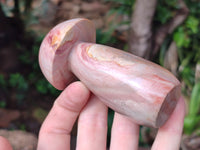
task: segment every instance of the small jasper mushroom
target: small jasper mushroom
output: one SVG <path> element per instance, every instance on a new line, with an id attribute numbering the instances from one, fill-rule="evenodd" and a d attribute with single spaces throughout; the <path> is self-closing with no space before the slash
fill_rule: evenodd
<path id="1" fill-rule="evenodd" d="M 59 24 L 52 29 L 45 37 L 41 45 L 39 55 L 39 61 L 42 72 L 50 83 L 56 88 L 60 90 L 64 89 L 71 82 L 78 78 L 87 86 L 89 90 L 113 110 L 129 117 L 136 123 L 157 128 L 163 125 L 167 120 L 173 111 L 180 96 L 180 82 L 167 70 L 156 64 L 123 51 L 111 47 L 95 44 L 96 35 L 94 26 L 91 21 L 84 19 L 73 19 Z"/>

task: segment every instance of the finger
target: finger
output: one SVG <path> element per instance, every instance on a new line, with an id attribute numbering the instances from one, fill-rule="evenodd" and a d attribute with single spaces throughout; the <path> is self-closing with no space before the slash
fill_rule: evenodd
<path id="1" fill-rule="evenodd" d="M 110 150 L 133 150 L 138 149 L 138 143 L 139 129 L 139 125 L 138 125 L 134 123 L 128 118 L 118 113 L 115 113 L 112 129 L 111 136 L 111 141 Z"/>
<path id="2" fill-rule="evenodd" d="M 39 138 L 38 146 L 38 150 L 68 150 L 70 149 L 70 133 L 74 123 L 81 110 L 86 103 L 89 97 L 90 93 L 86 87 L 80 82 L 75 82 L 68 86 L 61 94 L 57 99 L 54 104 L 54 105 L 49 114 L 44 122 L 40 131 Z"/>
<path id="3" fill-rule="evenodd" d="M 92 96 L 89 102 L 84 108 L 81 113 L 79 117 L 78 123 L 78 127 L 77 146 L 77 150 L 81 149 L 86 150 L 105 150 L 106 148 L 107 127 L 107 108 L 97 97 L 93 96 Z"/>
<path id="4" fill-rule="evenodd" d="M 183 124 L 185 113 L 185 104 L 183 98 L 181 98 L 178 102 L 178 103 L 174 111 L 169 119 L 164 126 L 163 126 L 158 130 L 158 134 L 157 134 L 156 138 L 152 147 L 152 150 L 161 150 L 159 149 L 166 150 L 178 150 L 180 146 L 180 143 L 182 134 Z"/>
<path id="5" fill-rule="evenodd" d="M 0 150 L 12 150 L 12 146 L 10 144 L 7 139 L 1 136 L 0 137 Z"/>

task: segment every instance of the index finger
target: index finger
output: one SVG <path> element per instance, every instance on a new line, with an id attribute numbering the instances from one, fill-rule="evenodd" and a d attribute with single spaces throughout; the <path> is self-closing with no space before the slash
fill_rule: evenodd
<path id="1" fill-rule="evenodd" d="M 86 103 L 89 98 L 90 94 L 89 90 L 80 82 L 75 82 L 68 86 L 61 94 L 57 99 L 54 104 L 54 105 L 42 126 L 39 135 L 38 150 L 56 150 L 54 149 L 63 150 L 70 149 L 70 133 L 75 121 L 81 110 Z"/>

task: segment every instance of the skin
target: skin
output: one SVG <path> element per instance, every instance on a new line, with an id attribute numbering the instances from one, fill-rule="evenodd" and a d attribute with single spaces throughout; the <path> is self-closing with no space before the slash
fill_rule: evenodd
<path id="1" fill-rule="evenodd" d="M 70 134 L 73 126 L 77 118 L 79 117 L 78 121 L 77 150 L 106 150 L 107 118 L 107 107 L 100 101 L 95 96 L 91 95 L 90 91 L 80 82 L 74 82 L 66 88 L 56 100 L 51 110 L 43 124 L 41 128 L 39 136 L 39 140 L 37 150 L 53 150 L 57 149 L 62 150 L 70 150 Z M 180 98 L 174 111 L 169 119 L 165 125 L 158 129 L 158 133 L 152 146 L 152 150 L 178 150 L 180 145 L 181 138 L 183 126 L 183 122 L 185 113 L 185 106 L 183 98 Z M 114 120 L 112 128 L 110 150 L 134 150 L 138 148 L 139 125 L 135 124 L 127 117 L 115 112 Z M 0 137 L 0 150 L 12 150 L 11 146 L 5 138 Z"/>
<path id="2" fill-rule="evenodd" d="M 56 100 L 53 107 L 50 112 L 42 126 L 39 137 L 38 150 L 52 150 L 56 149 L 63 150 L 70 150 L 70 133 L 77 117 L 79 116 L 78 122 L 77 149 L 86 150 L 106 150 L 107 119 L 107 107 L 96 97 L 90 94 L 89 90 L 80 82 L 75 82 L 68 86 Z M 151 150 L 160 150 L 158 149 L 167 150 L 178 150 L 180 143 L 182 132 L 183 123 L 185 112 L 185 106 L 182 97 L 178 102 L 177 106 L 169 119 L 166 124 L 159 129 L 157 136 Z M 112 129 L 110 150 L 132 150 L 138 148 L 138 143 L 139 125 L 135 124 L 128 118 L 118 113 L 115 113 Z"/>
<path id="3" fill-rule="evenodd" d="M 13 150 L 12 147 L 7 139 L 1 136 L 0 137 L 0 150 Z"/>

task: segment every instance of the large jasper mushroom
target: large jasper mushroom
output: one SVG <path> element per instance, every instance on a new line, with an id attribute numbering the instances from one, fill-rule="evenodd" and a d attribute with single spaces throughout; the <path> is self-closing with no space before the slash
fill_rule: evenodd
<path id="1" fill-rule="evenodd" d="M 68 84 L 76 79 L 76 77 L 82 81 L 93 93 L 95 95 L 101 99 L 104 103 L 115 111 L 130 117 L 133 121 L 139 124 L 155 127 L 159 127 L 163 125 L 169 117 L 173 111 L 180 96 L 180 82 L 167 70 L 158 65 L 123 51 L 111 47 L 95 44 L 96 35 L 94 25 L 89 20 L 80 18 L 63 22 L 52 29 L 45 37 L 41 45 L 39 55 L 39 62 L 43 73 L 49 82 L 56 88 L 60 90 L 64 89 Z"/>

